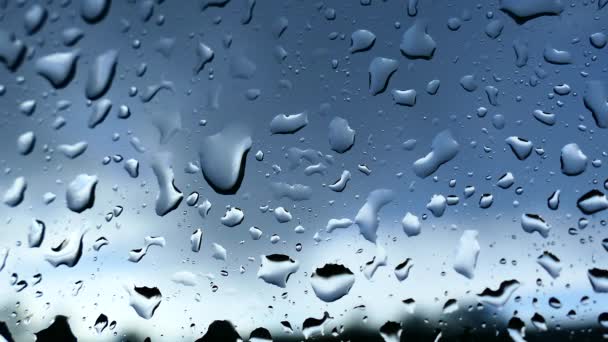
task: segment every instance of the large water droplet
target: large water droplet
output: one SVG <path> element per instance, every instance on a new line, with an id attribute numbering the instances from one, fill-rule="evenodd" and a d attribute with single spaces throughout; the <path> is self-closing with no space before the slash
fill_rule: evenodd
<path id="1" fill-rule="evenodd" d="M 352 33 L 351 38 L 350 52 L 353 53 L 365 51 L 371 49 L 375 42 L 376 36 L 372 32 L 368 30 L 360 29 Z"/>
<path id="2" fill-rule="evenodd" d="M 18 136 L 17 140 L 17 149 L 20 154 L 25 155 L 31 153 L 34 148 L 35 143 L 36 139 L 34 132 L 30 131 L 29 131 Z"/>
<path id="3" fill-rule="evenodd" d="M 289 277 L 299 269 L 299 263 L 286 255 L 278 254 L 274 254 L 270 255 L 260 255 L 261 264 L 257 274 L 257 277 L 262 279 L 267 283 L 275 285 L 282 288 L 286 287 Z"/>
<path id="4" fill-rule="evenodd" d="M 199 151 L 201 169 L 204 177 L 212 188 L 217 192 L 221 194 L 233 194 L 237 192 L 241 184 L 245 171 L 246 156 L 252 145 L 252 141 L 248 129 L 240 125 L 229 125 L 217 134 L 206 137 L 201 144 Z"/>
<path id="5" fill-rule="evenodd" d="M 82 256 L 84 232 L 74 231 L 58 245 L 51 248 L 51 251 L 45 255 L 45 259 L 54 267 L 64 265 L 71 268 L 76 265 Z"/>
<path id="6" fill-rule="evenodd" d="M 532 142 L 525 139 L 514 136 L 510 136 L 505 141 L 519 160 L 524 160 L 529 157 L 532 151 L 533 147 Z"/>
<path id="7" fill-rule="evenodd" d="M 389 80 L 394 72 L 398 69 L 399 63 L 393 59 L 380 57 L 376 57 L 371 61 L 369 68 L 369 90 L 372 95 L 376 95 L 384 92 L 387 87 Z"/>
<path id="8" fill-rule="evenodd" d="M 46 227 L 44 222 L 36 219 L 32 219 L 29 227 L 28 238 L 28 244 L 30 248 L 36 248 L 40 247 L 43 241 L 45 234 Z"/>
<path id="9" fill-rule="evenodd" d="M 587 274 L 593 289 L 596 293 L 608 293 L 608 270 L 596 268 L 592 268 L 594 269 L 589 269 Z"/>
<path id="10" fill-rule="evenodd" d="M 605 194 L 595 188 L 580 197 L 577 201 L 577 206 L 584 214 L 589 215 L 594 214 L 598 212 L 603 210 L 608 209 L 608 199 Z"/>
<path id="11" fill-rule="evenodd" d="M 355 141 L 355 131 L 349 125 L 347 120 L 340 117 L 336 117 L 329 123 L 329 142 L 331 149 L 339 153 L 344 153 L 352 148 Z"/>
<path id="12" fill-rule="evenodd" d="M 517 23 L 522 24 L 529 20 L 545 15 L 559 15 L 563 10 L 563 3 L 559 0 L 531 0 L 527 1 L 513 0 L 500 0 L 499 3 L 500 9 L 510 15 Z"/>
<path id="13" fill-rule="evenodd" d="M 562 173 L 569 176 L 575 176 L 583 173 L 586 169 L 588 161 L 588 158 L 582 151 L 576 143 L 571 143 L 564 146 L 561 150 L 560 160 Z"/>
<path id="14" fill-rule="evenodd" d="M 127 288 L 129 295 L 129 304 L 135 311 L 139 316 L 145 319 L 151 319 L 159 306 L 161 302 L 162 298 L 162 294 L 157 287 L 152 287 L 152 288 L 144 286 L 140 287 L 133 285 Z"/>
<path id="15" fill-rule="evenodd" d="M 98 99 L 105 94 L 110 87 L 114 76 L 118 59 L 118 50 L 111 49 L 96 57 L 92 63 L 89 70 L 88 77 L 85 87 L 85 93 L 87 97 L 92 100 Z"/>
<path id="16" fill-rule="evenodd" d="M 460 239 L 453 267 L 456 272 L 470 279 L 473 279 L 475 269 L 480 251 L 480 246 L 477 240 L 478 232 L 475 230 L 465 230 Z"/>
<path id="17" fill-rule="evenodd" d="M 381 208 L 392 201 L 395 195 L 393 191 L 388 189 L 378 189 L 373 191 L 369 194 L 365 203 L 360 209 L 357 214 L 354 221 L 358 226 L 362 236 L 369 241 L 375 243 L 377 238 L 377 231 L 380 221 L 378 214 Z"/>
<path id="18" fill-rule="evenodd" d="M 562 269 L 560 259 L 551 253 L 546 251 L 537 258 L 537 263 L 543 267 L 553 278 L 557 278 L 559 276 Z"/>
<path id="19" fill-rule="evenodd" d="M 29 8 L 25 13 L 24 18 L 24 26 L 28 34 L 31 35 L 39 31 L 42 27 L 46 20 L 48 16 L 48 12 L 45 8 L 38 4 L 35 4 Z"/>
<path id="20" fill-rule="evenodd" d="M 348 294 L 355 281 L 355 275 L 346 267 L 339 264 L 325 264 L 324 266 L 315 270 L 311 277 L 311 285 L 317 297 L 326 302 L 332 302 L 337 300 Z"/>
<path id="21" fill-rule="evenodd" d="M 417 58 L 430 59 L 432 58 L 436 48 L 436 44 L 432 37 L 427 32 L 427 22 L 418 19 L 403 35 L 400 46 L 400 49 L 403 54 L 409 58 L 415 59 Z"/>
<path id="22" fill-rule="evenodd" d="M 530 233 L 538 232 L 544 238 L 548 237 L 549 232 L 551 228 L 545 220 L 540 216 L 536 214 L 524 213 L 521 217 L 521 224 L 522 228 L 525 232 Z"/>
<path id="23" fill-rule="evenodd" d="M 95 175 L 79 174 L 68 186 L 66 192 L 66 199 L 68 208 L 76 213 L 80 213 L 85 210 L 93 207 L 95 199 L 95 188 L 98 182 L 98 177 Z"/>
<path id="24" fill-rule="evenodd" d="M 80 13 L 83 19 L 90 23 L 94 23 L 98 22 L 103 19 L 109 10 L 111 0 L 81 0 L 80 9 Z"/>
<path id="25" fill-rule="evenodd" d="M 516 290 L 520 287 L 520 283 L 516 280 L 507 280 L 502 282 L 497 290 L 492 290 L 489 288 L 484 289 L 481 293 L 477 295 L 479 301 L 485 304 L 489 304 L 493 306 L 500 307 L 504 306 L 509 299 Z"/>
<path id="26" fill-rule="evenodd" d="M 158 183 L 159 191 L 156 200 L 155 210 L 157 215 L 164 216 L 178 207 L 183 199 L 183 193 L 175 186 L 174 173 L 170 161 L 171 154 L 167 152 L 168 153 L 157 153 L 153 158 L 151 162 L 151 166 Z"/>
<path id="27" fill-rule="evenodd" d="M 431 151 L 425 156 L 417 160 L 413 165 L 414 173 L 421 178 L 427 177 L 435 172 L 442 165 L 453 159 L 459 153 L 459 144 L 452 136 L 451 132 L 448 130 L 444 130 L 436 135 L 431 144 Z"/>

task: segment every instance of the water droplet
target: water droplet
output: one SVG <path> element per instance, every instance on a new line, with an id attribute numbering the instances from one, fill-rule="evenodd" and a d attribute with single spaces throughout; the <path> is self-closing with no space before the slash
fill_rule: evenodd
<path id="1" fill-rule="evenodd" d="M 533 117 L 542 123 L 549 126 L 553 126 L 556 122 L 556 118 L 555 114 L 549 113 L 538 109 L 533 111 Z"/>
<path id="2" fill-rule="evenodd" d="M 456 272 L 470 279 L 474 278 L 474 272 L 480 251 L 480 246 L 477 240 L 478 235 L 478 231 L 474 230 L 465 230 L 460 238 L 453 267 Z"/>
<path id="3" fill-rule="evenodd" d="M 103 98 L 93 105 L 93 109 L 88 121 L 88 128 L 94 128 L 105 120 L 109 113 L 112 107 L 112 102 L 108 99 Z"/>
<path id="4" fill-rule="evenodd" d="M 29 227 L 28 238 L 28 244 L 30 248 L 36 248 L 40 247 L 44 238 L 45 234 L 46 227 L 44 222 L 40 220 L 36 219 L 32 219 Z"/>
<path id="5" fill-rule="evenodd" d="M 519 160 L 524 160 L 529 157 L 532 151 L 533 147 L 532 142 L 525 139 L 514 136 L 510 136 L 505 141 Z"/>
<path id="6" fill-rule="evenodd" d="M 204 177 L 212 188 L 217 192 L 223 194 L 233 194 L 237 192 L 244 176 L 246 156 L 252 145 L 252 140 L 246 128 L 239 125 L 230 125 L 218 133 L 204 138 L 200 146 L 199 152 L 201 169 Z"/>
<path id="7" fill-rule="evenodd" d="M 31 153 L 34 148 L 35 143 L 36 141 L 36 137 L 34 133 L 35 132 L 29 131 L 20 135 L 17 139 L 17 149 L 20 154 L 25 155 Z"/>
<path id="8" fill-rule="evenodd" d="M 436 48 L 436 44 L 432 37 L 427 32 L 427 22 L 420 20 L 414 21 L 414 23 L 403 35 L 400 46 L 400 50 L 406 57 L 414 59 L 420 58 L 425 59 L 430 59 L 432 58 Z"/>
<path id="9" fill-rule="evenodd" d="M 278 207 L 274 209 L 274 215 L 276 220 L 280 223 L 284 223 L 288 222 L 292 220 L 292 215 L 285 208 L 281 207 Z"/>
<path id="10" fill-rule="evenodd" d="M 45 259 L 54 267 L 64 265 L 71 268 L 77 264 L 82 255 L 84 232 L 74 231 L 58 245 L 51 248 L 51 251 L 45 255 Z"/>
<path id="11" fill-rule="evenodd" d="M 302 324 L 302 332 L 306 340 L 314 336 L 324 335 L 324 326 L 328 321 L 332 319 L 328 312 L 324 312 L 322 319 L 317 319 L 313 317 L 306 318 Z"/>
<path id="12" fill-rule="evenodd" d="M 509 299 L 516 290 L 520 287 L 520 283 L 516 280 L 507 280 L 502 282 L 497 290 L 492 290 L 489 288 L 487 288 L 479 294 L 477 296 L 480 302 L 491 305 L 496 307 L 500 307 L 504 306 Z"/>
<path id="13" fill-rule="evenodd" d="M 564 146 L 561 150 L 561 154 L 560 158 L 561 168 L 562 173 L 568 176 L 574 176 L 579 175 L 585 171 L 588 163 L 588 158 L 582 151 L 576 143 L 571 143 Z"/>
<path id="14" fill-rule="evenodd" d="M 257 274 L 257 277 L 262 279 L 267 283 L 275 285 L 282 288 L 286 287 L 289 277 L 299 269 L 299 263 L 286 255 L 278 254 L 274 254 L 270 255 L 260 255 L 261 264 Z"/>
<path id="15" fill-rule="evenodd" d="M 339 264 L 325 264 L 324 266 L 315 270 L 311 277 L 311 285 L 317 297 L 326 302 L 333 302 L 347 295 L 354 284 L 355 280 L 354 274 L 346 266 Z"/>
<path id="16" fill-rule="evenodd" d="M 427 203 L 426 208 L 436 217 L 441 217 L 444 213 L 446 209 L 447 205 L 447 201 L 445 197 L 443 195 L 439 194 L 434 194 L 431 198 L 429 202 Z"/>
<path id="17" fill-rule="evenodd" d="M 381 208 L 392 201 L 395 195 L 393 191 L 388 189 L 378 189 L 373 191 L 369 194 L 365 203 L 360 209 L 357 214 L 354 221 L 358 226 L 362 236 L 369 241 L 375 243 L 377 236 L 377 230 L 380 222 L 379 215 L 378 215 Z"/>
<path id="18" fill-rule="evenodd" d="M 100 314 L 96 320 L 94 324 L 94 327 L 97 333 L 97 334 L 101 334 L 106 327 L 108 326 L 108 317 L 105 315 L 104 314 Z"/>
<path id="19" fill-rule="evenodd" d="M 354 53 L 366 51 L 372 48 L 376 40 L 376 36 L 369 30 L 360 29 L 353 32 L 351 37 L 350 53 Z"/>
<path id="20" fill-rule="evenodd" d="M 127 288 L 129 295 L 129 304 L 135 311 L 139 316 L 145 319 L 151 319 L 156 311 L 160 304 L 162 299 L 162 295 L 158 288 L 154 287 L 150 288 L 145 286 L 139 287 L 132 285 Z"/>
<path id="21" fill-rule="evenodd" d="M 31 35 L 37 32 L 41 29 L 45 22 L 48 16 L 48 13 L 46 9 L 38 4 L 34 4 L 25 12 L 24 19 L 24 26 L 28 34 Z"/>
<path id="22" fill-rule="evenodd" d="M 349 126 L 348 121 L 340 117 L 336 117 L 332 119 L 329 125 L 329 144 L 331 149 L 339 153 L 344 153 L 352 148 L 355 141 L 356 132 Z"/>
<path id="23" fill-rule="evenodd" d="M 90 66 L 87 81 L 85 85 L 85 93 L 87 97 L 92 100 L 98 99 L 105 94 L 110 87 L 113 79 L 118 61 L 118 51 L 111 49 L 96 57 Z M 92 1 L 94 0 L 87 0 Z"/>
<path id="24" fill-rule="evenodd" d="M 229 207 L 224 215 L 221 219 L 221 223 L 226 226 L 229 227 L 233 227 L 240 224 L 243 220 L 244 219 L 244 215 L 243 211 L 239 208 L 233 207 Z"/>
<path id="25" fill-rule="evenodd" d="M 227 253 L 226 249 L 222 246 L 216 243 L 213 243 L 212 246 L 213 252 L 212 257 L 218 260 L 226 261 L 227 257 Z"/>
<path id="26" fill-rule="evenodd" d="M 111 0 L 81 0 L 80 9 L 80 13 L 83 19 L 89 23 L 93 24 L 98 22 L 103 19 L 109 10 Z"/>
<path id="27" fill-rule="evenodd" d="M 93 207 L 95 199 L 95 188 L 98 182 L 97 176 L 95 175 L 79 174 L 68 186 L 66 192 L 66 199 L 68 208 L 72 211 L 77 213 L 81 213 L 85 210 Z"/>
<path id="28" fill-rule="evenodd" d="M 17 177 L 13 182 L 11 186 L 6 190 L 3 197 L 3 201 L 6 205 L 10 207 L 14 207 L 18 205 L 23 201 L 26 189 L 27 189 L 27 183 L 24 177 Z"/>
<path id="29" fill-rule="evenodd" d="M 416 103 L 416 92 L 414 89 L 404 90 L 398 90 L 394 89 L 391 93 L 395 104 L 407 106 L 411 107 L 415 105 Z"/>
<path id="30" fill-rule="evenodd" d="M 561 264 L 560 259 L 548 251 L 544 251 L 542 255 L 537 258 L 537 263 L 543 267 L 547 271 L 551 277 L 555 278 L 559 277 L 562 268 Z"/>
<path id="31" fill-rule="evenodd" d="M 415 215 L 409 212 L 407 212 L 401 221 L 402 227 L 406 235 L 409 237 L 415 236 L 420 234 L 421 230 L 421 224 L 419 218 Z"/>
<path id="32" fill-rule="evenodd" d="M 431 151 L 425 156 L 417 160 L 413 165 L 414 173 L 421 178 L 425 178 L 429 176 L 439 169 L 440 166 L 453 159 L 459 153 L 459 144 L 452 136 L 451 132 L 448 130 L 444 130 L 436 135 L 433 140 L 431 146 Z"/>
<path id="33" fill-rule="evenodd" d="M 396 60 L 388 58 L 376 57 L 371 61 L 369 68 L 369 90 L 372 95 L 377 95 L 385 91 L 387 87 L 389 80 L 393 74 L 398 68 L 399 64 Z"/>
<path id="34" fill-rule="evenodd" d="M 545 15 L 559 15 L 563 10 L 563 5 L 561 1 L 548 0 L 526 1 L 524 2 L 516 0 L 500 0 L 500 9 L 505 12 L 515 20 L 518 24 L 522 24 L 529 20 Z"/>
<path id="35" fill-rule="evenodd" d="M 73 144 L 61 144 L 57 146 L 57 150 L 63 154 L 67 157 L 71 159 L 73 159 L 81 155 L 86 151 L 88 147 L 88 143 L 85 141 L 80 141 Z"/>
<path id="36" fill-rule="evenodd" d="M 403 331 L 401 324 L 396 322 L 388 321 L 379 328 L 379 332 L 381 336 L 385 342 L 397 342 L 401 341 L 401 335 Z M 410 3 L 418 0 L 409 0 Z"/>
<path id="37" fill-rule="evenodd" d="M 543 238 L 547 238 L 551 228 L 544 219 L 540 216 L 536 214 L 524 213 L 521 217 L 521 223 L 522 229 L 526 232 L 531 234 L 537 231 Z"/>
<path id="38" fill-rule="evenodd" d="M 270 130 L 272 134 L 292 134 L 296 132 L 305 127 L 308 123 L 308 116 L 306 112 L 294 114 L 281 114 L 277 115 L 271 120 L 270 125 Z"/>
<path id="39" fill-rule="evenodd" d="M 177 208 L 183 199 L 183 193 L 175 186 L 174 173 L 170 163 L 170 159 L 171 155 L 168 153 L 162 153 L 158 152 L 153 158 L 151 162 L 151 166 L 158 183 L 159 191 L 156 200 L 155 210 L 157 215 L 164 216 Z"/>
<path id="40" fill-rule="evenodd" d="M 608 208 L 608 198 L 606 198 L 605 194 L 595 188 L 580 197 L 577 201 L 577 206 L 583 213 L 587 215 L 591 215 Z"/>
<path id="41" fill-rule="evenodd" d="M 412 267 L 413 267 L 413 263 L 411 258 L 407 258 L 407 259 L 395 267 L 394 273 L 396 277 L 399 281 L 404 281 L 409 275 L 409 273 Z"/>

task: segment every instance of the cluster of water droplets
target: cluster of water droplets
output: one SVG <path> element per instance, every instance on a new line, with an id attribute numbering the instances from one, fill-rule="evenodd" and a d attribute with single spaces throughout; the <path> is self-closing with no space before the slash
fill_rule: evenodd
<path id="1" fill-rule="evenodd" d="M 238 340 L 246 333 L 252 342 L 325 336 L 338 340 L 377 339 L 396 342 L 405 337 L 459 338 L 466 335 L 503 336 L 522 342 L 528 336 L 607 337 L 608 240 L 605 236 L 608 178 L 603 169 L 608 123 L 608 94 L 604 77 L 606 0 L 583 1 L 570 4 L 563 0 L 501 0 L 478 4 L 371 1 L 268 4 L 255 1 L 208 0 L 181 4 L 160 0 L 65 0 L 41 2 L 0 0 L 0 128 L 5 145 L 0 183 L 5 231 L 0 239 L 0 279 L 6 277 L 0 309 L 0 337 L 8 340 L 59 335 L 63 338 L 129 338 L 128 333 L 201 341 Z"/>

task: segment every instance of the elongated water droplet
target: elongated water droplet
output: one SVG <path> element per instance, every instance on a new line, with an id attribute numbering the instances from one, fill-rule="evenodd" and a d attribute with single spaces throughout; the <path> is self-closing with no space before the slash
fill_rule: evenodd
<path id="1" fill-rule="evenodd" d="M 155 210 L 157 215 L 164 216 L 177 208 L 183 199 L 183 194 L 175 185 L 174 173 L 170 161 L 171 154 L 167 153 L 157 153 L 153 158 L 151 162 L 151 166 L 158 183 L 159 191 L 156 199 Z"/>
<path id="2" fill-rule="evenodd" d="M 349 125 L 347 120 L 340 117 L 336 117 L 329 123 L 329 142 L 331 149 L 339 153 L 344 153 L 352 148 L 355 141 L 355 137 L 356 133 Z"/>
<path id="3" fill-rule="evenodd" d="M 373 191 L 369 194 L 365 203 L 360 209 L 357 214 L 354 221 L 359 228 L 361 235 L 370 242 L 376 242 L 377 236 L 377 231 L 380 221 L 379 216 L 379 212 L 382 207 L 391 202 L 394 198 L 394 191 L 387 189 L 378 189 Z"/>
<path id="4" fill-rule="evenodd" d="M 80 141 L 73 144 L 61 144 L 57 146 L 57 150 L 62 153 L 67 157 L 71 159 L 73 159 L 81 155 L 85 152 L 88 147 L 88 143 L 85 141 Z"/>
<path id="5" fill-rule="evenodd" d="M 389 80 L 395 71 L 397 71 L 399 64 L 396 60 L 388 58 L 376 57 L 371 61 L 369 68 L 369 90 L 372 95 L 377 95 L 385 91 L 387 87 Z"/>
<path id="6" fill-rule="evenodd" d="M 24 177 L 17 177 L 13 182 L 10 187 L 6 190 L 3 197 L 3 201 L 6 205 L 10 207 L 14 207 L 18 205 L 23 201 L 26 189 L 27 189 L 27 183 Z"/>
<path id="7" fill-rule="evenodd" d="M 296 132 L 305 127 L 308 123 L 308 116 L 306 112 L 294 114 L 280 114 L 274 117 L 270 123 L 270 130 L 272 134 L 292 134 Z"/>
<path id="8" fill-rule="evenodd" d="M 551 253 L 546 251 L 537 258 L 537 263 L 543 267 L 551 276 L 551 277 L 555 278 L 559 277 L 562 268 L 561 264 L 560 259 Z"/>
<path id="9" fill-rule="evenodd" d="M 493 306 L 500 307 L 504 306 L 509 299 L 516 290 L 520 287 L 520 283 L 516 280 L 506 280 L 501 283 L 497 290 L 492 290 L 489 288 L 484 289 L 481 293 L 477 295 L 479 301 L 485 304 L 489 304 Z"/>
<path id="10" fill-rule="evenodd" d="M 431 151 L 425 156 L 417 160 L 413 165 L 414 173 L 419 177 L 424 178 L 429 176 L 439 169 L 440 166 L 451 160 L 458 154 L 460 145 L 458 143 L 452 136 L 451 132 L 448 130 L 444 130 L 436 135 L 431 144 Z"/>
<path id="11" fill-rule="evenodd" d="M 46 227 L 44 222 L 40 220 L 33 219 L 30 224 L 29 228 L 28 237 L 28 244 L 30 248 L 36 248 L 40 247 L 43 241 L 45 234 Z"/>
<path id="12" fill-rule="evenodd" d="M 20 135 L 17 139 L 17 149 L 20 154 L 25 155 L 31 153 L 34 148 L 35 143 L 36 141 L 36 137 L 34 133 L 35 132 L 29 131 Z"/>
<path id="13" fill-rule="evenodd" d="M 460 239 L 453 267 L 456 272 L 470 279 L 474 278 L 474 272 L 480 251 L 480 246 L 477 240 L 478 232 L 475 230 L 465 230 Z"/>
<path id="14" fill-rule="evenodd" d="M 90 66 L 87 81 L 85 87 L 85 93 L 87 97 L 92 100 L 98 99 L 105 94 L 112 84 L 118 60 L 118 51 L 111 49 L 96 57 Z"/>

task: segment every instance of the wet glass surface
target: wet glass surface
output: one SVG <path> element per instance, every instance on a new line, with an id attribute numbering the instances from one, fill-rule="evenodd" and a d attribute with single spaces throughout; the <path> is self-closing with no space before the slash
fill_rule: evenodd
<path id="1" fill-rule="evenodd" d="M 608 155 L 607 0 L 521 0 L 463 1 L 433 0 L 272 1 L 252 0 L 0 0 L 0 138 L 2 142 L 0 188 L 0 341 L 196 341 L 297 341 L 512 340 L 516 341 L 599 340 L 608 335 L 608 235 L 606 231 L 608 175 L 603 165 Z"/>

